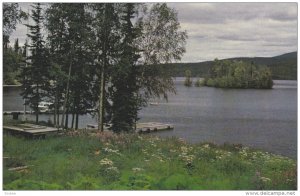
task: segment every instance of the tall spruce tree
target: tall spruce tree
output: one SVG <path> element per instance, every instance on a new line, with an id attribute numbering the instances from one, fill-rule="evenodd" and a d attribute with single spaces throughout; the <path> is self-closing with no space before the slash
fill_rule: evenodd
<path id="1" fill-rule="evenodd" d="M 23 91 L 21 94 L 26 101 L 25 104 L 29 104 L 32 108 L 36 115 L 36 124 L 39 120 L 39 111 L 38 107 L 39 103 L 45 95 L 47 91 L 49 86 L 48 73 L 48 68 L 47 51 L 44 45 L 43 37 L 41 32 L 43 20 L 41 4 L 37 3 L 32 5 L 31 17 L 35 25 L 26 25 L 29 29 L 30 32 L 27 35 L 32 42 L 28 45 L 30 52 L 30 56 L 28 56 L 28 60 L 29 64 L 25 67 L 23 67 L 22 74 L 23 78 L 22 85 Z"/>
<path id="2" fill-rule="evenodd" d="M 111 112 L 112 120 L 112 131 L 119 132 L 123 131 L 127 132 L 133 130 L 135 123 L 138 120 L 137 113 L 141 105 L 138 95 L 137 76 L 138 78 L 137 61 L 139 57 L 137 47 L 133 44 L 135 40 L 139 35 L 139 29 L 136 27 L 134 27 L 131 20 L 135 17 L 136 9 L 136 5 L 131 3 L 122 4 L 121 15 L 121 29 L 122 37 L 120 47 L 120 55 L 119 62 L 115 64 L 114 68 L 114 72 L 112 72 L 111 80 L 112 86 L 112 108 Z"/>

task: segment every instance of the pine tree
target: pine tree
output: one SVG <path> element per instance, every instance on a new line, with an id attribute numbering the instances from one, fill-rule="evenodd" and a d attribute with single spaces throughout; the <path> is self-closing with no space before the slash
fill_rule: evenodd
<path id="1" fill-rule="evenodd" d="M 30 104 L 36 115 L 36 124 L 39 120 L 39 111 L 38 107 L 39 103 L 45 95 L 49 86 L 48 75 L 48 70 L 47 51 L 44 45 L 44 41 L 41 32 L 43 19 L 42 14 L 42 9 L 40 3 L 32 5 L 33 9 L 30 17 L 34 20 L 34 25 L 26 25 L 29 29 L 30 33 L 27 35 L 31 41 L 31 42 L 28 46 L 31 54 L 28 58 L 29 63 L 28 66 L 23 68 L 22 73 L 23 79 L 22 83 L 23 91 L 21 94 L 26 101 L 25 105 L 26 104 Z"/>

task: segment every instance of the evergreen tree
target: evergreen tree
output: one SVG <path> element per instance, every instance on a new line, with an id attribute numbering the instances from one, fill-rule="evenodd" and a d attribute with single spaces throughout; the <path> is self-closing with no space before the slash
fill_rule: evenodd
<path id="1" fill-rule="evenodd" d="M 122 54 L 118 63 L 114 67 L 114 71 L 112 74 L 112 80 L 111 78 L 113 92 L 111 97 L 112 101 L 112 131 L 119 132 L 123 131 L 127 132 L 133 130 L 136 121 L 138 120 L 137 113 L 140 107 L 140 101 L 138 95 L 137 76 L 138 78 L 137 61 L 139 57 L 137 47 L 132 44 L 138 36 L 139 30 L 138 28 L 134 27 L 131 21 L 135 16 L 136 6 L 131 3 L 122 4 L 121 20 L 122 24 L 121 23 L 122 42 L 120 46 L 121 51 L 119 52 Z"/>
<path id="2" fill-rule="evenodd" d="M 26 101 L 25 104 L 29 104 L 33 109 L 36 115 L 36 123 L 38 123 L 39 111 L 38 107 L 39 103 L 45 95 L 49 86 L 48 75 L 48 70 L 47 51 L 44 45 L 44 41 L 41 32 L 43 19 L 42 13 L 42 9 L 40 3 L 32 5 L 33 9 L 31 15 L 32 20 L 34 21 L 34 25 L 26 25 L 29 29 L 30 33 L 27 35 L 31 41 L 31 42 L 28 46 L 31 54 L 28 58 L 29 62 L 28 66 L 23 68 L 22 73 L 23 79 L 22 83 L 23 91 L 21 94 Z"/>
<path id="3" fill-rule="evenodd" d="M 15 40 L 14 49 L 14 51 L 15 53 L 19 53 L 20 51 L 19 43 L 18 38 Z"/>

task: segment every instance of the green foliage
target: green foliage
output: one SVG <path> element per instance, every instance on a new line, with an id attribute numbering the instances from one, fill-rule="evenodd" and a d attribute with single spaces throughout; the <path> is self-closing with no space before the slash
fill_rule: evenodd
<path id="1" fill-rule="evenodd" d="M 194 85 L 196 86 L 194 87 L 199 87 L 204 86 L 204 80 L 200 80 L 199 76 L 197 79 L 198 80 L 196 80 Z"/>
<path id="2" fill-rule="evenodd" d="M 8 185 L 5 185 L 4 188 L 6 190 L 63 190 L 63 187 L 57 184 L 53 183 L 48 183 L 40 181 L 28 180 L 23 179 L 19 179 L 14 181 Z"/>
<path id="3" fill-rule="evenodd" d="M 126 179 L 127 187 L 131 190 L 147 190 L 151 189 L 151 185 L 153 184 L 153 178 L 149 176 L 144 174 L 140 174 L 138 173 L 139 174 L 135 174 L 128 177 L 128 179 Z"/>
<path id="4" fill-rule="evenodd" d="M 22 21 L 22 19 L 27 19 L 27 17 L 26 13 L 22 11 L 19 7 L 18 3 L 3 3 L 3 46 L 4 50 L 8 48 L 9 38 L 12 32 L 16 29 L 16 25 Z"/>
<path id="5" fill-rule="evenodd" d="M 272 75 L 270 69 L 266 67 L 259 68 L 255 65 L 251 63 L 250 64 L 240 61 L 230 61 L 232 62 L 226 60 L 222 61 L 215 60 L 215 64 L 212 68 L 210 72 L 210 77 L 206 78 L 204 83 L 207 86 L 223 88 L 248 88 L 265 89 L 269 89 L 273 87 Z"/>
<path id="6" fill-rule="evenodd" d="M 39 103 L 45 95 L 48 89 L 49 83 L 48 73 L 49 63 L 47 58 L 48 56 L 48 52 L 45 46 L 45 42 L 41 33 L 43 21 L 44 19 L 42 15 L 42 9 L 40 3 L 32 5 L 33 9 L 31 15 L 32 20 L 34 21 L 34 25 L 26 25 L 29 29 L 30 34 L 27 34 L 32 43 L 28 46 L 31 52 L 31 55 L 27 57 L 28 65 L 23 67 L 21 74 L 22 82 L 22 86 L 23 90 L 21 94 L 25 100 L 27 105 L 30 105 L 36 114 L 36 123 L 38 123 L 38 117 L 39 109 L 38 107 Z"/>
<path id="7" fill-rule="evenodd" d="M 32 140 L 5 135 L 3 139 L 3 155 L 11 159 L 4 159 L 3 181 L 5 190 L 58 190 L 62 189 L 73 190 L 176 190 L 257 190 L 261 189 L 284 190 L 297 189 L 297 172 L 296 161 L 288 158 L 252 149 L 238 145 L 232 145 L 228 144 L 221 146 L 208 143 L 200 144 L 188 144 L 181 140 L 174 138 L 162 139 L 147 135 L 103 133 L 95 136 L 71 136 L 49 137 L 43 140 Z M 25 165 L 30 166 L 26 169 L 17 171 L 9 171 L 8 168 L 16 167 Z"/>
<path id="8" fill-rule="evenodd" d="M 4 84 L 8 84 L 13 85 L 18 84 L 20 71 L 21 71 L 21 67 L 24 63 L 24 59 L 20 53 L 19 52 L 15 52 L 12 48 L 8 48 L 3 51 L 3 80 Z"/>
<path id="9" fill-rule="evenodd" d="M 188 175 L 178 174 L 174 174 L 170 176 L 169 176 L 165 179 L 160 182 L 161 184 L 162 189 L 171 190 L 186 190 L 190 188 L 191 182 L 192 184 L 194 179 L 193 179 Z"/>
<path id="10" fill-rule="evenodd" d="M 48 32 L 48 39 L 50 48 L 51 60 L 50 79 L 55 83 L 51 87 L 48 98 L 54 101 L 56 109 L 64 103 L 64 111 L 71 113 L 76 116 L 74 129 L 78 129 L 78 115 L 87 113 L 89 109 L 99 106 L 97 111 L 93 112 L 93 115 L 99 115 L 99 119 L 103 120 L 103 113 L 108 114 L 106 120 L 112 123 L 112 130 L 116 132 L 127 132 L 131 131 L 137 119 L 137 113 L 149 98 L 162 96 L 167 99 L 168 92 L 175 92 L 171 76 L 166 73 L 160 68 L 160 64 L 180 59 L 185 51 L 186 32 L 181 31 L 176 12 L 165 4 L 154 4 L 149 10 L 145 9 L 148 5 L 128 3 L 93 4 L 81 3 L 72 4 L 60 3 L 53 3 L 46 11 L 46 25 Z M 63 123 L 67 124 L 67 116 Z"/>
<path id="11" fill-rule="evenodd" d="M 138 50 L 137 46 L 133 46 L 132 43 L 136 40 L 140 33 L 140 27 L 134 27 L 131 21 L 131 18 L 134 18 L 135 10 L 136 9 L 134 4 L 127 3 L 123 5 L 123 11 L 124 10 L 121 14 L 121 22 L 122 20 L 121 32 L 124 36 L 124 40 L 120 44 L 121 51 L 122 55 L 119 63 L 115 65 L 115 70 L 112 74 L 111 81 L 113 85 L 113 88 L 110 88 L 112 97 L 111 99 L 113 103 L 112 105 L 111 112 L 112 120 L 111 118 L 112 125 L 111 129 L 115 132 L 122 132 L 120 131 L 128 132 L 133 130 L 135 123 L 138 119 L 138 111 L 141 107 L 141 99 L 138 93 L 139 89 L 137 82 L 137 78 L 139 74 L 137 66 L 136 66 L 139 55 L 136 55 Z"/>
<path id="12" fill-rule="evenodd" d="M 66 188 L 70 190 L 95 190 L 100 189 L 101 180 L 100 182 L 99 179 L 94 178 L 86 176 L 82 176 L 80 173 L 75 179 L 76 180 L 72 183 L 67 183 Z"/>

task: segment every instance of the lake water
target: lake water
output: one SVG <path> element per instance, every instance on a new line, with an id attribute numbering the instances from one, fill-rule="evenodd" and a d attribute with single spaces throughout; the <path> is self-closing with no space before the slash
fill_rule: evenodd
<path id="1" fill-rule="evenodd" d="M 275 84 L 272 90 L 238 89 L 223 89 L 204 87 L 199 88 L 195 87 L 186 88 L 183 84 L 183 78 L 177 78 L 175 82 L 177 93 L 176 95 L 169 95 L 169 101 L 155 100 L 160 105 L 143 108 L 139 113 L 140 121 L 145 122 L 153 121 L 174 124 L 174 130 L 151 133 L 162 137 L 170 137 L 174 136 L 182 138 L 192 143 L 210 141 L 218 144 L 229 143 L 242 144 L 246 146 L 258 148 L 274 153 L 296 158 L 297 156 L 297 81 L 274 81 Z M 23 110 L 23 101 L 19 94 L 21 89 L 18 87 L 5 87 L 3 91 L 3 111 L 19 110 Z M 80 116 L 79 126 L 82 128 L 90 123 L 95 124 L 97 120 L 88 115 Z M 39 120 L 46 120 L 54 118 L 49 115 L 41 115 Z M 27 115 L 28 118 L 35 119 L 33 115 Z"/>

